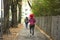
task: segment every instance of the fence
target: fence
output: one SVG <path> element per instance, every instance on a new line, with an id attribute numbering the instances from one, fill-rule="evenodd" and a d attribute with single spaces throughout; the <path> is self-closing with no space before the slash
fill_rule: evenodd
<path id="1" fill-rule="evenodd" d="M 44 16 L 40 17 L 36 17 L 37 22 L 35 23 L 42 29 L 55 40 L 60 40 L 59 36 L 60 38 L 60 16 Z"/>

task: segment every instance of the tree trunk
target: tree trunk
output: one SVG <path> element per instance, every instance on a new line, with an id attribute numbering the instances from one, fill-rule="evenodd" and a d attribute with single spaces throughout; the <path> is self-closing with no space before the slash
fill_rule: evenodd
<path id="1" fill-rule="evenodd" d="M 19 23 L 21 23 L 21 9 L 22 5 L 18 3 L 19 11 Z M 18 2 L 22 3 L 22 0 L 18 0 Z"/>
<path id="2" fill-rule="evenodd" d="M 8 4 L 9 0 L 4 0 L 4 28 L 3 26 L 4 30 L 2 31 L 6 32 L 9 28 L 9 2 Z"/>
<path id="3" fill-rule="evenodd" d="M 13 2 L 12 3 L 12 27 L 17 27 L 17 1 Z"/>
<path id="4" fill-rule="evenodd" d="M 21 5 L 19 5 L 19 23 L 21 23 Z"/>

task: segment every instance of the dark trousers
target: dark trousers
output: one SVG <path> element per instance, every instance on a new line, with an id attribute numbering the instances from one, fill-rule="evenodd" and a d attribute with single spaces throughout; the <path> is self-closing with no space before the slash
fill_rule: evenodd
<path id="1" fill-rule="evenodd" d="M 28 26 L 28 23 L 25 23 L 27 29 Z"/>
<path id="2" fill-rule="evenodd" d="M 34 29 L 35 25 L 30 25 L 30 34 L 34 35 Z"/>

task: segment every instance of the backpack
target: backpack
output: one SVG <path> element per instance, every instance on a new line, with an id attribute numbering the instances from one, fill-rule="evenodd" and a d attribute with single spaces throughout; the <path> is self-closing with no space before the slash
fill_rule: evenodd
<path id="1" fill-rule="evenodd" d="M 34 25 L 35 23 L 35 19 L 31 19 L 29 20 L 30 24 L 30 25 Z"/>
<path id="2" fill-rule="evenodd" d="M 25 19 L 25 23 L 28 23 L 28 19 Z"/>

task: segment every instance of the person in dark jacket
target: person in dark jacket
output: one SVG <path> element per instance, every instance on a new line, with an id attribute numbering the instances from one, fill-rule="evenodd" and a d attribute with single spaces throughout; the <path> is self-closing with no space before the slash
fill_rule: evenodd
<path id="1" fill-rule="evenodd" d="M 25 21 L 26 28 L 28 28 L 28 16 L 27 18 L 26 16 Z"/>

